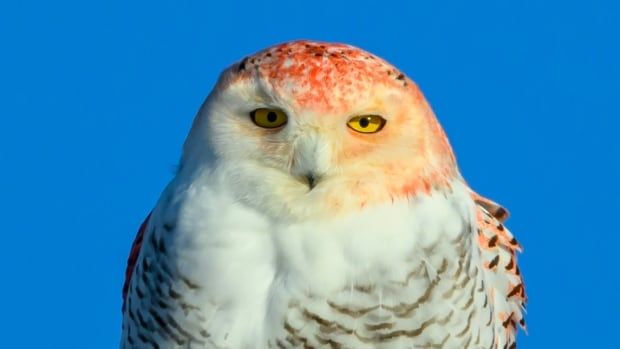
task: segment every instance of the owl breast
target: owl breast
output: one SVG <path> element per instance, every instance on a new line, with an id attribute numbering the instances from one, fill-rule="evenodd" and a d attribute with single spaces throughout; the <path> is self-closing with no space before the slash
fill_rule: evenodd
<path id="1" fill-rule="evenodd" d="M 366 208 L 350 215 L 309 222 L 293 223 L 276 222 L 257 211 L 238 204 L 226 195 L 203 188 L 188 194 L 182 199 L 156 209 L 152 227 L 144 238 L 154 242 L 146 245 L 132 283 L 124 326 L 145 329 L 136 322 L 149 323 L 153 331 L 142 335 L 163 348 L 189 347 L 202 348 L 444 348 L 491 347 L 493 343 L 492 311 L 483 279 L 478 267 L 479 253 L 474 244 L 473 204 L 465 188 L 456 184 L 451 193 L 435 193 L 406 201 Z M 157 250 L 160 243 L 168 246 L 164 254 Z M 143 277 L 145 265 L 153 276 Z M 177 217 L 175 222 L 168 222 L 166 217 Z M 171 334 L 183 339 L 178 342 Z"/>
<path id="2" fill-rule="evenodd" d="M 364 281 L 362 275 L 340 289 L 326 294 L 320 291 L 314 292 L 310 289 L 298 290 L 290 296 L 284 312 L 284 324 L 274 321 L 276 333 L 270 338 L 269 346 L 275 348 L 305 348 L 309 347 L 356 348 L 489 348 L 493 345 L 492 315 L 484 282 L 473 260 L 470 236 L 463 234 L 460 238 L 449 241 L 450 246 L 444 246 L 439 242 L 421 251 L 411 251 L 411 258 L 403 259 L 397 268 L 405 268 L 409 271 L 401 278 L 386 277 L 370 267 Z"/>

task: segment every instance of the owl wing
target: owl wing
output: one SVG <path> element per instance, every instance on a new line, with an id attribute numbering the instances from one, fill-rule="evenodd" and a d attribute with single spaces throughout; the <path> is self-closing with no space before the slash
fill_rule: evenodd
<path id="1" fill-rule="evenodd" d="M 122 310 L 125 311 L 125 305 L 133 272 L 141 249 L 147 225 L 151 214 L 148 215 L 140 226 L 136 236 L 132 244 L 127 262 L 125 274 L 125 280 L 123 286 L 122 293 L 123 303 Z"/>
<path id="2" fill-rule="evenodd" d="M 494 332 L 496 336 L 496 344 L 500 347 L 512 348 L 515 342 L 515 338 L 518 326 L 525 329 L 524 312 L 527 299 L 521 273 L 517 264 L 516 253 L 523 249 L 508 229 L 503 224 L 509 215 L 508 211 L 496 203 L 477 194 L 472 192 L 472 196 L 476 204 L 477 226 L 477 238 L 488 296 L 494 310 Z"/>

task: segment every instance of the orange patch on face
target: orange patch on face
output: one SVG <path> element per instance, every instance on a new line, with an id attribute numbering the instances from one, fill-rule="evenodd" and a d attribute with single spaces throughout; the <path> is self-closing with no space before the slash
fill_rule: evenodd
<path id="1" fill-rule="evenodd" d="M 395 192 L 398 196 L 407 197 L 413 196 L 419 194 L 424 194 L 429 195 L 432 190 L 446 190 L 450 188 L 450 180 L 454 177 L 446 177 L 435 173 L 425 176 L 421 175 L 404 183 L 399 189 L 395 190 Z"/>
<path id="2" fill-rule="evenodd" d="M 368 205 L 379 201 L 430 193 L 434 190 L 449 190 L 450 183 L 458 174 L 452 150 L 442 129 L 417 86 L 402 73 L 381 58 L 357 48 L 342 44 L 305 41 L 295 41 L 268 48 L 244 59 L 229 70 L 221 82 L 222 87 L 244 81 L 259 82 L 275 99 L 284 101 L 301 114 L 321 117 L 329 115 L 334 117 L 333 124 L 327 124 L 325 119 L 316 123 L 329 130 L 338 130 L 334 133 L 338 138 L 334 160 L 342 166 L 349 164 L 367 164 L 361 175 L 368 177 L 379 177 L 373 186 L 382 185 L 381 190 L 371 190 L 363 195 L 359 193 L 359 205 Z M 348 114 L 363 111 L 385 113 L 386 125 L 377 133 L 359 133 L 347 127 L 345 118 L 356 116 Z M 382 166 L 392 166 L 389 170 L 383 171 Z M 334 206 L 345 204 L 336 200 Z"/>

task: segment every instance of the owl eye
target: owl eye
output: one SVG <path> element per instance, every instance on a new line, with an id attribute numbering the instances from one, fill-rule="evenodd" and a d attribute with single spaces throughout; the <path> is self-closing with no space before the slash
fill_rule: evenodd
<path id="1" fill-rule="evenodd" d="M 361 116 L 356 116 L 349 119 L 347 123 L 348 127 L 352 129 L 357 132 L 364 133 L 375 133 L 379 131 L 385 126 L 386 120 L 378 115 L 363 115 Z"/>
<path id="2" fill-rule="evenodd" d="M 250 116 L 253 122 L 258 126 L 264 128 L 273 129 L 282 126 L 287 123 L 288 117 L 283 111 L 275 109 L 264 108 L 260 108 L 250 112 Z"/>

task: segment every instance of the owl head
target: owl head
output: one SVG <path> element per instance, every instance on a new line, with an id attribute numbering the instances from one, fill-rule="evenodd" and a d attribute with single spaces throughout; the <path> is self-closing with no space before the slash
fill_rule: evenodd
<path id="1" fill-rule="evenodd" d="M 294 41 L 269 48 L 241 60 L 224 71 L 196 118 L 185 145 L 181 168 L 196 177 L 198 172 L 205 171 L 235 193 L 235 197 L 253 207 L 275 215 L 299 218 L 320 215 L 336 215 L 418 195 L 426 195 L 435 190 L 449 190 L 450 182 L 459 176 L 452 150 L 442 129 L 418 87 L 400 71 L 379 57 L 350 45 L 305 41 Z"/>

